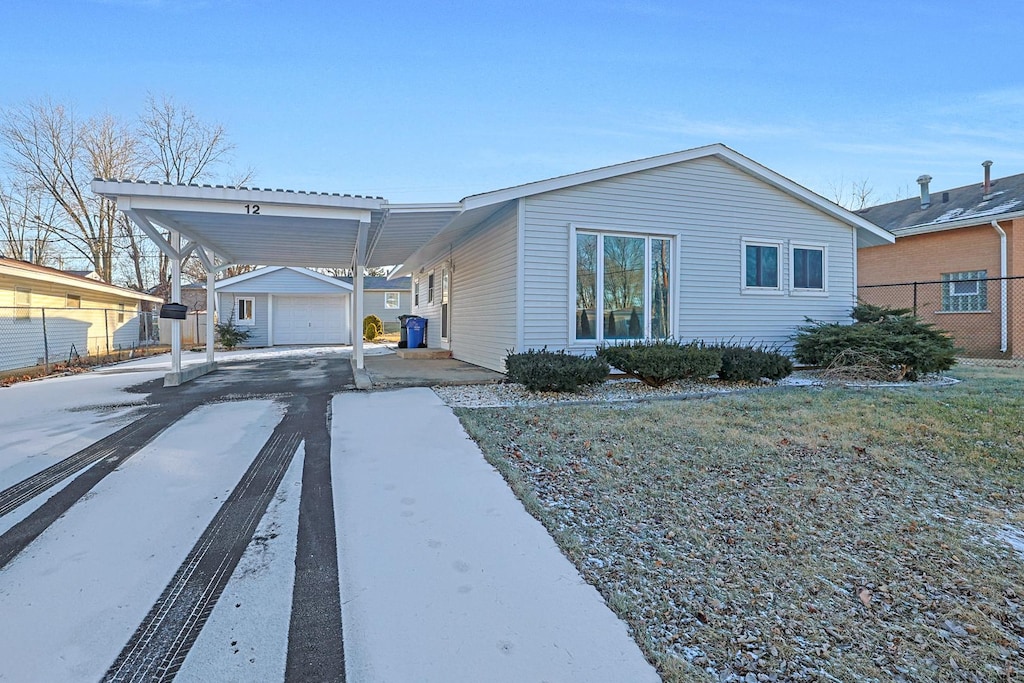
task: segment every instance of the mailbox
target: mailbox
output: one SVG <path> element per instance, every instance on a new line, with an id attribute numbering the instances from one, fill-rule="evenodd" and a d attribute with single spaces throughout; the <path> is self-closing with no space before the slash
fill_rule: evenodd
<path id="1" fill-rule="evenodd" d="M 187 306 L 177 303 L 168 303 L 162 305 L 160 309 L 159 318 L 172 319 L 182 320 L 186 319 Z"/>

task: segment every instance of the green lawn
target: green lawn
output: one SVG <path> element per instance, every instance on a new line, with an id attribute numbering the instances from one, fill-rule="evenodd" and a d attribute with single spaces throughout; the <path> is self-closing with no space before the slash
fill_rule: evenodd
<path id="1" fill-rule="evenodd" d="M 901 389 L 789 388 L 648 403 L 457 410 L 464 425 L 533 514 L 545 524 L 564 552 L 630 626 L 639 644 L 667 681 L 718 680 L 722 674 L 775 680 L 1021 681 L 1024 658 L 1024 547 L 1016 552 L 1007 540 L 1024 531 L 1024 369 L 963 366 L 950 373 L 964 381 L 954 386 Z"/>

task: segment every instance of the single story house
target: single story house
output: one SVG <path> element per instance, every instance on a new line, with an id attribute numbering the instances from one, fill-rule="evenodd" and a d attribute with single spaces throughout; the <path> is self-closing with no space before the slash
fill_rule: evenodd
<path id="1" fill-rule="evenodd" d="M 857 298 L 857 247 L 890 244 L 894 239 L 888 232 L 723 145 L 710 145 L 467 197 L 461 201 L 462 210 L 394 273 L 413 277 L 412 313 L 428 318 L 428 346 L 449 349 L 454 358 L 500 371 L 508 350 L 549 349 L 591 354 L 597 345 L 633 339 L 731 340 L 788 347 L 795 331 L 808 317 L 824 321 L 847 321 Z"/>
<path id="2" fill-rule="evenodd" d="M 385 332 L 396 332 L 400 327 L 399 316 L 410 315 L 412 298 L 411 285 L 411 277 L 406 276 L 393 279 L 386 277 L 366 276 L 364 280 L 363 316 L 376 315 L 382 320 Z M 342 277 L 341 280 L 351 285 L 352 277 Z"/>
<path id="3" fill-rule="evenodd" d="M 990 173 L 992 162 L 986 160 L 982 182 L 933 193 L 929 190 L 930 175 L 919 176 L 920 196 L 863 209 L 858 214 L 895 235 L 895 244 L 863 247 L 858 254 L 858 274 L 861 298 L 869 303 L 913 310 L 919 318 L 953 334 L 956 344 L 973 356 L 1024 357 L 1024 173 L 993 180 Z"/>
<path id="4" fill-rule="evenodd" d="M 232 321 L 235 325 L 248 328 L 252 333 L 245 346 L 303 345 L 308 344 L 351 344 L 352 340 L 350 321 L 352 300 L 352 285 L 341 280 L 303 267 L 272 266 L 259 269 L 219 281 L 215 285 L 219 322 Z"/>
<path id="5" fill-rule="evenodd" d="M 162 300 L 147 294 L 108 284 L 88 275 L 79 275 L 18 260 L 0 257 L 0 371 L 28 368 L 48 362 L 66 361 L 72 355 L 99 355 L 136 347 L 151 337 L 140 315 L 142 305 L 158 305 Z"/>
<path id="6" fill-rule="evenodd" d="M 348 327 L 361 324 L 363 269 L 401 264 L 389 277 L 412 277 L 412 313 L 428 318 L 427 346 L 446 349 L 454 358 L 501 371 L 507 351 L 544 347 L 591 354 L 598 344 L 645 338 L 729 340 L 786 346 L 805 318 L 846 322 L 857 297 L 857 248 L 894 242 L 889 232 L 723 145 L 715 144 L 466 197 L 458 202 L 399 204 L 381 197 L 94 179 L 93 191 L 112 200 L 173 259 L 196 253 L 210 271 L 231 264 L 355 268 Z M 240 277 L 216 285 L 227 310 L 268 331 L 254 343 L 281 343 L 270 290 Z M 345 330 L 334 333 L 335 340 L 352 337 L 354 366 L 363 368 L 362 338 Z M 252 277 L 297 277 L 300 271 L 280 269 Z M 177 238 L 161 236 L 157 226 L 173 229 Z M 172 375 L 180 366 L 180 355 L 172 354 Z"/>

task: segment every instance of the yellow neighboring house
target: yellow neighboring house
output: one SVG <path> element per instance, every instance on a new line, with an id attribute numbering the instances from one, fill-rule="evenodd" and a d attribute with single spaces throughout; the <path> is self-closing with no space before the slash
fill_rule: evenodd
<path id="1" fill-rule="evenodd" d="M 105 283 L 93 277 L 78 275 L 17 260 L 0 257 L 0 372 L 32 367 L 46 363 L 64 362 L 75 356 L 103 355 L 136 348 L 151 341 L 148 314 L 142 314 L 143 303 L 158 305 L 163 302 L 160 298 Z"/>

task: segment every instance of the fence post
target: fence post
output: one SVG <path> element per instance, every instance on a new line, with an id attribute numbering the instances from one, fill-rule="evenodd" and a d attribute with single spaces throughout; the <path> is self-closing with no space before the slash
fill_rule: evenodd
<path id="1" fill-rule="evenodd" d="M 913 316 L 917 318 L 918 310 L 918 282 L 914 281 L 913 284 Z"/>
<path id="2" fill-rule="evenodd" d="M 41 308 L 41 314 L 43 338 L 44 350 L 44 375 L 49 375 L 48 346 L 48 340 L 45 308 Z"/>
<path id="3" fill-rule="evenodd" d="M 110 309 L 104 309 L 105 337 L 106 356 L 110 356 L 110 340 L 109 325 Z"/>

